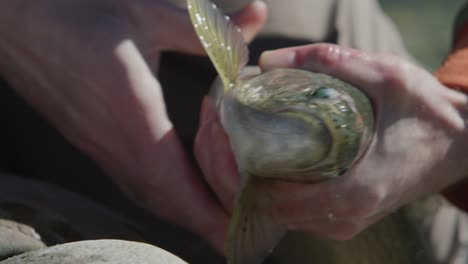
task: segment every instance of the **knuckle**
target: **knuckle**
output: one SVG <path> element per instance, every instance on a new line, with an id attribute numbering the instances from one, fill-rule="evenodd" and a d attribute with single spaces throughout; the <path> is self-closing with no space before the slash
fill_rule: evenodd
<path id="1" fill-rule="evenodd" d="M 296 57 L 298 65 L 303 66 L 307 65 L 308 63 L 312 62 L 316 65 L 322 66 L 326 68 L 333 68 L 337 65 L 343 60 L 344 54 L 344 48 L 333 44 L 323 43 L 314 45 L 314 48 L 308 50 L 304 53 L 299 53 L 297 57 Z"/>
<path id="2" fill-rule="evenodd" d="M 394 56 L 387 55 L 383 55 L 376 59 L 379 61 L 378 66 L 378 70 L 382 77 L 382 85 L 393 88 L 406 88 L 408 81 L 408 75 L 412 72 L 412 68 L 409 63 L 398 58 Z"/>
<path id="3" fill-rule="evenodd" d="M 354 223 L 346 222 L 337 222 L 335 223 L 310 223 L 306 226 L 300 226 L 295 230 L 301 230 L 324 239 L 332 240 L 337 241 L 346 241 L 355 238 L 362 230 L 362 228 Z"/>
<path id="4" fill-rule="evenodd" d="M 276 220 L 284 224 L 304 221 L 308 218 L 304 216 L 308 213 L 305 213 L 303 209 L 288 203 L 273 203 L 273 207 L 269 212 L 271 218 Z"/>
<path id="5" fill-rule="evenodd" d="M 334 233 L 328 235 L 328 238 L 338 241 L 347 241 L 352 239 L 356 237 L 362 230 L 356 226 L 354 225 L 347 225 L 343 227 L 338 231 Z"/>
<path id="6" fill-rule="evenodd" d="M 357 219 L 365 219 L 374 215 L 379 211 L 385 198 L 385 192 L 379 189 L 366 187 L 366 189 L 359 191 L 353 198 L 352 206 L 348 209 L 351 211 L 348 212 L 351 217 Z"/>

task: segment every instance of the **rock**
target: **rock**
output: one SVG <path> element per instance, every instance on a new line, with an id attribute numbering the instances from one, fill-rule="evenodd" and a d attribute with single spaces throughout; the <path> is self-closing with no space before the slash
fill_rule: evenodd
<path id="1" fill-rule="evenodd" d="M 70 243 L 55 246 L 25 253 L 0 262 L 0 264 L 112 264 L 187 264 L 186 262 L 168 252 L 157 247 L 142 243 L 117 240 L 95 240 L 91 241 L 86 241 Z"/>
<path id="2" fill-rule="evenodd" d="M 129 207 L 116 205 L 113 209 L 104 206 L 82 195 L 74 193 L 63 188 L 36 180 L 26 179 L 19 176 L 0 173 L 0 219 L 6 219 L 31 226 L 39 235 L 46 246 L 51 246 L 73 242 L 89 240 L 112 239 L 135 241 L 156 245 L 175 254 L 192 263 L 222 263 L 224 258 L 218 255 L 206 241 L 176 226 L 167 223 L 157 218 L 137 207 Z M 102 186 L 102 196 L 106 196 L 110 193 L 108 187 Z M 121 203 L 122 199 L 117 199 L 114 203 Z M 87 181 L 85 183 L 91 185 L 96 183 Z M 70 175 L 63 175 L 64 179 Z"/>
<path id="3" fill-rule="evenodd" d="M 40 236 L 36 233 L 34 229 L 29 226 L 25 225 L 12 221 L 0 219 L 0 260 L 3 260 L 9 257 L 33 250 L 45 247 L 45 244 L 40 240 Z"/>

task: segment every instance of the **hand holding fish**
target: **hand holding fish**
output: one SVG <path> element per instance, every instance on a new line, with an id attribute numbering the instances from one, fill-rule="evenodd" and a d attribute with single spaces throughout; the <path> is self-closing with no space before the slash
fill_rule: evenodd
<path id="1" fill-rule="evenodd" d="M 332 45 L 314 45 L 297 48 L 280 50 L 264 54 L 260 62 L 264 70 L 279 67 L 292 67 L 327 73 L 356 85 L 362 89 L 373 101 L 376 118 L 376 132 L 365 156 L 340 179 L 321 185 L 306 187 L 291 185 L 280 188 L 287 193 L 296 193 L 294 198 L 285 196 L 279 200 L 276 207 L 284 217 L 283 220 L 300 229 L 307 230 L 324 236 L 338 239 L 349 238 L 397 208 L 416 199 L 441 190 L 467 176 L 468 169 L 466 155 L 468 147 L 467 127 L 468 109 L 468 99 L 467 95 L 443 86 L 427 71 L 401 59 L 389 55 L 371 54 Z M 316 201 L 313 210 L 307 202 Z"/>
<path id="2" fill-rule="evenodd" d="M 367 53 L 330 44 L 312 45 L 278 50 L 264 53 L 260 59 L 260 66 L 264 72 L 277 68 L 297 68 L 331 75 L 361 88 L 372 99 L 375 115 L 375 133 L 365 153 L 352 167 L 339 177 L 326 181 L 310 184 L 275 181 L 264 181 L 257 192 L 265 192 L 265 199 L 260 202 L 263 212 L 274 221 L 293 229 L 308 231 L 321 237 L 342 240 L 350 238 L 401 206 L 424 196 L 441 190 L 467 176 L 468 120 L 468 95 L 443 86 L 430 73 L 404 60 L 388 55 Z M 206 146 L 198 151 L 200 163 L 207 180 L 226 206 L 232 209 L 232 201 L 240 182 L 235 165 L 233 154 L 229 151 L 229 144 L 213 108 L 213 103 L 206 99 L 202 114 L 202 123 L 199 133 L 197 146 Z M 208 140 L 217 144 L 205 144 Z"/>
<path id="3" fill-rule="evenodd" d="M 443 86 L 427 72 L 396 57 L 366 53 L 329 44 L 310 45 L 264 53 L 260 60 L 263 73 L 246 68 L 248 50 L 238 29 L 209 0 L 187 0 L 193 25 L 220 77 L 212 86 L 216 107 L 207 99 L 202 107 L 201 126 L 196 140 L 195 151 L 205 176 L 221 202 L 232 214 L 225 244 L 225 252 L 228 264 L 259 264 L 271 253 L 288 229 L 308 231 L 322 237 L 342 240 L 350 238 L 397 208 L 423 196 L 442 189 L 462 179 L 468 170 L 465 153 L 467 148 L 466 124 L 467 96 Z M 404 263 L 415 263 L 407 258 Z M 215 108 L 220 118 L 216 119 Z"/>
<path id="4" fill-rule="evenodd" d="M 195 233 L 202 235 L 214 244 L 219 244 L 225 238 L 223 233 L 227 220 L 227 215 L 212 199 L 193 166 L 188 160 L 166 111 L 160 84 L 153 74 L 159 63 L 159 52 L 169 50 L 195 54 L 203 54 L 203 50 L 194 32 L 186 12 L 161 0 L 149 1 L 65 0 L 45 0 L 41 1 L 1 1 L 0 6 L 0 73 L 29 104 L 44 116 L 72 143 L 95 160 L 98 164 L 136 203 L 168 221 L 181 225 Z M 235 20 L 243 28 L 246 38 L 252 38 L 260 28 L 265 18 L 265 7 L 256 3 L 248 6 L 236 16 Z M 216 230 L 220 237 L 214 236 L 212 230 Z"/>

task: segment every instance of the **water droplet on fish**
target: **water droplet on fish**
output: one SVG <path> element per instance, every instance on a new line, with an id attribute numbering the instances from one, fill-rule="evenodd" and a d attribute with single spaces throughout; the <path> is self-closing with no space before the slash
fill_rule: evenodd
<path id="1" fill-rule="evenodd" d="M 199 36 L 200 41 L 205 48 L 209 48 L 211 45 L 210 43 L 205 40 L 203 36 Z"/>
<path id="2" fill-rule="evenodd" d="M 229 16 L 225 16 L 225 19 L 229 21 L 230 19 L 230 17 Z"/>
<path id="3" fill-rule="evenodd" d="M 200 13 L 196 13 L 195 16 L 197 23 L 197 24 L 201 24 L 203 20 L 202 15 L 201 17 Z"/>
<path id="4" fill-rule="evenodd" d="M 188 6 L 188 9 L 192 9 L 192 5 L 190 3 Z"/>
<path id="5" fill-rule="evenodd" d="M 231 46 L 227 46 L 226 49 L 227 51 L 231 51 Z"/>
<path id="6" fill-rule="evenodd" d="M 217 8 L 215 4 L 213 2 L 212 4 L 212 8 L 215 9 Z"/>
<path id="7" fill-rule="evenodd" d="M 345 105 L 341 105 L 339 106 L 338 107 L 339 111 L 342 112 L 348 112 L 349 110 Z"/>

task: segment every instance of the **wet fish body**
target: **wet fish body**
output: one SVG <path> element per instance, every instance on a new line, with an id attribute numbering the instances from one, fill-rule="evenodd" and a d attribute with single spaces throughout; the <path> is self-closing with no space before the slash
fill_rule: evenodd
<path id="1" fill-rule="evenodd" d="M 286 228 L 263 212 L 259 201 L 269 201 L 264 192 L 258 192 L 259 184 L 270 179 L 310 183 L 339 176 L 353 165 L 366 148 L 373 132 L 373 113 L 370 101 L 360 90 L 347 83 L 327 75 L 295 69 L 279 69 L 263 73 L 251 74 L 247 68 L 248 50 L 239 29 L 208 0 L 188 0 L 188 9 L 196 31 L 220 77 L 213 87 L 221 120 L 230 140 L 242 179 L 241 187 L 237 195 L 226 246 L 228 264 L 259 264 L 270 253 L 286 232 Z"/>

